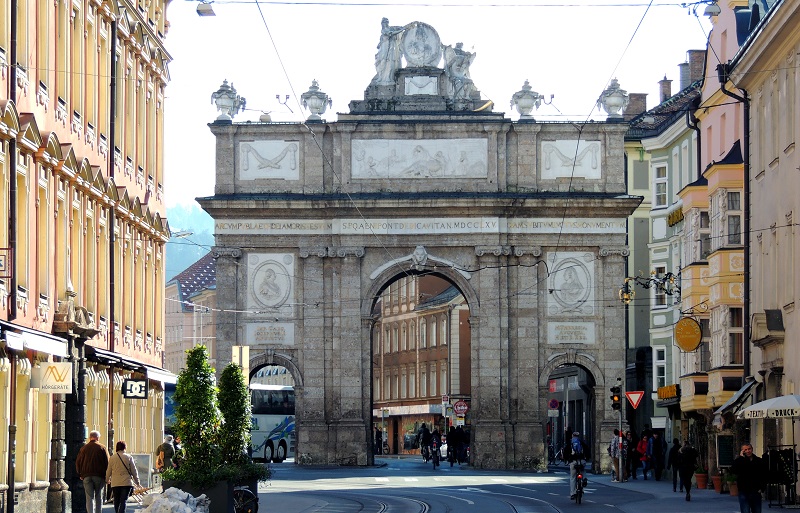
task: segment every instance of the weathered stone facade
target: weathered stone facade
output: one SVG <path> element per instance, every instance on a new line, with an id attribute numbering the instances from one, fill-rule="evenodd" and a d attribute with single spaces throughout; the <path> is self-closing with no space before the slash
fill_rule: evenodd
<path id="1" fill-rule="evenodd" d="M 298 458 L 307 464 L 371 464 L 371 328 L 373 303 L 379 292 L 403 273 L 434 272 L 455 283 L 469 303 L 472 334 L 472 377 L 471 404 L 473 465 L 488 468 L 524 468 L 543 460 L 548 376 L 558 365 L 581 364 L 594 378 L 595 455 L 615 425 L 606 388 L 624 373 L 624 309 L 611 307 L 624 276 L 626 218 L 642 199 L 626 195 L 623 159 L 625 125 L 513 122 L 490 108 L 461 110 L 441 84 L 407 95 L 409 75 L 437 81 L 447 77 L 408 65 L 395 73 L 397 87 L 372 85 L 367 91 L 380 89 L 380 103 L 352 102 L 353 112 L 339 115 L 338 121 L 303 124 L 217 123 L 210 125 L 217 142 L 215 195 L 199 201 L 215 220 L 218 295 L 217 358 L 219 370 L 230 360 L 233 345 L 250 345 L 250 370 L 272 363 L 287 366 L 296 381 Z"/>

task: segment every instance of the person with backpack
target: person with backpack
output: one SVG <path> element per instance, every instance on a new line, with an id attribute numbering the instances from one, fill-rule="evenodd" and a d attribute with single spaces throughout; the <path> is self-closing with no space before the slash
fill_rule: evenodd
<path id="1" fill-rule="evenodd" d="M 574 499 L 576 495 L 576 477 L 580 467 L 582 468 L 589 455 L 588 445 L 581 437 L 580 433 L 576 431 L 572 433 L 572 437 L 570 441 L 566 446 L 567 454 L 565 456 L 569 462 L 570 470 L 570 477 L 569 481 L 570 491 L 570 498 Z"/>

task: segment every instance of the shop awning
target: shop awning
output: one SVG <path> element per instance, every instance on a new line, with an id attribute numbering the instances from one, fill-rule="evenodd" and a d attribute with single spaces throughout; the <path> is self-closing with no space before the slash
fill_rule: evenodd
<path id="1" fill-rule="evenodd" d="M 758 383 L 755 379 L 747 382 L 725 403 L 721 407 L 715 411 L 715 415 L 722 415 L 728 413 L 736 415 L 745 402 L 750 398 Z"/>
<path id="2" fill-rule="evenodd" d="M 88 360 L 107 365 L 111 364 L 129 370 L 138 371 L 147 375 L 148 379 L 174 384 L 177 380 L 177 376 L 169 371 L 144 363 L 129 356 L 103 349 L 87 345 L 86 348 L 86 357 Z"/>
<path id="3" fill-rule="evenodd" d="M 64 339 L 54 335 L 27 327 L 15 324 L 4 320 L 0 320 L 0 328 L 2 328 L 3 338 L 10 349 L 19 350 L 17 351 L 30 350 L 50 354 L 55 356 L 64 357 L 68 356 L 67 341 Z"/>

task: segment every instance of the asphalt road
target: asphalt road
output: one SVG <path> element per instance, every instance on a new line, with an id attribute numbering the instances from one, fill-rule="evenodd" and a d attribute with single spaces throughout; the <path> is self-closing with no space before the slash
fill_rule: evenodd
<path id="1" fill-rule="evenodd" d="M 274 472 L 270 483 L 261 483 L 259 512 L 304 513 L 321 512 L 344 513 L 356 512 L 395 513 L 558 513 L 572 511 L 619 513 L 739 513 L 738 499 L 709 490 L 693 490 L 691 502 L 686 502 L 683 494 L 672 492 L 671 480 L 640 480 L 623 483 L 612 483 L 609 476 L 589 475 L 589 484 L 582 504 L 578 505 L 568 499 L 568 474 L 565 467 L 552 467 L 548 473 L 477 470 L 465 465 L 450 468 L 448 463 L 435 470 L 417 457 L 380 457 L 375 467 L 365 468 L 340 467 L 298 467 L 288 460 L 282 464 L 272 466 Z"/>

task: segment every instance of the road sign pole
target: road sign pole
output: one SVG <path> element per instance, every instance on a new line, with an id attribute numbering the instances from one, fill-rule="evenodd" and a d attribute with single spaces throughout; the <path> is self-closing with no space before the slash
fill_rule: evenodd
<path id="1" fill-rule="evenodd" d="M 619 425 L 618 432 L 619 430 L 618 445 L 619 450 L 618 461 L 618 473 L 617 477 L 618 481 L 622 482 L 622 479 L 620 479 L 620 475 L 624 476 L 624 472 L 621 468 L 623 459 L 622 454 L 623 444 L 622 435 L 622 409 L 620 406 L 619 413 Z M 625 385 L 624 384 L 621 378 L 617 378 L 618 385 L 621 387 Z M 621 388 L 623 395 L 625 389 Z"/>

